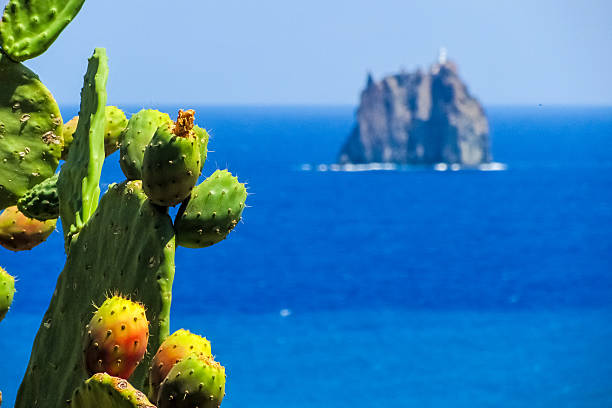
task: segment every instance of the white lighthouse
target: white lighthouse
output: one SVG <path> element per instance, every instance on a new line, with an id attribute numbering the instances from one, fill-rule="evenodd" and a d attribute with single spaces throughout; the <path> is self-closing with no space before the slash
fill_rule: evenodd
<path id="1" fill-rule="evenodd" d="M 447 61 L 447 49 L 444 47 L 440 47 L 439 52 L 438 59 L 438 63 L 441 65 L 445 64 Z"/>

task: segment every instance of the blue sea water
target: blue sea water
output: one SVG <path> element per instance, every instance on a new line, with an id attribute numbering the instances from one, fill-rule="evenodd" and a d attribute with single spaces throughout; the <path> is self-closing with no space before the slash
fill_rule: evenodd
<path id="1" fill-rule="evenodd" d="M 345 172 L 301 171 L 302 164 L 332 163 L 353 122 L 351 107 L 314 108 L 199 107 L 197 121 L 212 132 L 206 175 L 226 166 L 248 184 L 250 194 L 243 221 L 229 239 L 211 248 L 194 250 L 178 247 L 172 311 L 172 329 L 184 327 L 207 336 L 212 341 L 214 354 L 228 369 L 226 407 L 411 407 L 612 407 L 612 108 L 567 108 L 562 107 L 489 108 L 495 160 L 507 164 L 507 171 L 436 171 L 427 168 L 408 171 Z M 0 326 L 0 385 L 6 406 L 11 406 L 24 371 L 34 337 L 64 262 L 61 234 L 56 232 L 46 243 L 27 253 L 0 252 L 0 264 L 19 278 L 14 306 Z M 115 154 L 106 161 L 102 186 L 123 179 Z M 66 119 L 75 113 L 74 107 L 63 110 Z M 133 114 L 139 107 L 123 107 Z"/>

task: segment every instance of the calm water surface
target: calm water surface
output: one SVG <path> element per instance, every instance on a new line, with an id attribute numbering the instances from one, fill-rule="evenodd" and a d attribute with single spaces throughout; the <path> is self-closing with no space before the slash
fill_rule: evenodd
<path id="1" fill-rule="evenodd" d="M 300 171 L 302 164 L 332 163 L 353 121 L 353 108 L 198 108 L 197 121 L 213 134 L 205 174 L 227 167 L 251 188 L 243 223 L 221 244 L 202 250 L 178 249 L 172 313 L 172 329 L 184 327 L 209 337 L 217 359 L 228 368 L 226 408 L 246 406 L 273 408 L 325 406 L 422 407 L 612 407 L 612 108 L 489 108 L 495 160 L 509 165 L 506 171 L 486 172 L 386 171 L 361 173 Z M 0 325 L 0 385 L 6 406 L 12 405 L 37 330 L 64 262 L 61 234 L 56 232 L 46 243 L 27 253 L 0 252 L 0 264 L 19 278 L 15 306 Z M 102 183 L 123 180 L 116 153 L 106 161 Z M 67 119 L 76 109 L 63 110 Z M 140 108 L 123 107 L 132 114 Z"/>

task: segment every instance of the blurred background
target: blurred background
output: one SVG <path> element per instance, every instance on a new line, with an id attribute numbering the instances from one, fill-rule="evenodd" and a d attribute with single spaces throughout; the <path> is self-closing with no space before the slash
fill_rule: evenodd
<path id="1" fill-rule="evenodd" d="M 146 107 L 162 110 L 174 117 L 179 108 L 196 108 L 196 122 L 212 134 L 204 176 L 226 167 L 250 188 L 242 223 L 223 243 L 201 250 L 177 248 L 171 329 L 186 328 L 207 337 L 228 374 L 224 407 L 342 407 L 363 404 L 375 407 L 486 407 L 612 407 L 612 91 L 609 70 L 612 60 L 612 5 L 606 1 L 339 1 L 284 2 L 280 1 L 114 1 L 86 3 L 80 14 L 45 54 L 25 64 L 36 72 L 58 100 L 65 121 L 76 114 L 86 61 L 95 46 L 106 47 L 110 61 L 108 101 L 131 115 Z M 427 70 L 437 59 L 439 47 L 445 47 L 472 95 L 482 103 L 489 124 L 491 149 L 498 171 L 467 169 L 439 171 L 429 166 L 407 166 L 377 171 L 345 171 L 332 165 L 355 124 L 355 112 L 369 71 L 376 80 L 401 71 Z M 0 252 L 0 264 L 18 278 L 15 303 L 0 327 L 0 349 L 11 350 L 0 359 L 0 385 L 6 406 L 12 406 L 38 328 L 65 259 L 61 232 L 55 232 L 47 242 L 26 253 Z M 105 161 L 102 189 L 124 179 L 116 152 Z"/>

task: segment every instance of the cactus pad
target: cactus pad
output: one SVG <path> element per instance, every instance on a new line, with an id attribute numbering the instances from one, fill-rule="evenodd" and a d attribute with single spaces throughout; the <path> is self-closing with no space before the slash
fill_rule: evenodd
<path id="1" fill-rule="evenodd" d="M 111 376 L 106 373 L 100 373 L 94 375 L 75 390 L 68 404 L 69 408 L 155 408 L 143 393 L 134 388 L 130 383 L 124 379 Z"/>
<path id="2" fill-rule="evenodd" d="M 12 302 L 15 291 L 14 281 L 15 283 L 14 277 L 9 274 L 0 266 L 0 321 L 2 321 L 9 309 Z"/>
<path id="3" fill-rule="evenodd" d="M 55 228 L 56 220 L 41 221 L 27 217 L 18 210 L 15 205 L 4 210 L 0 216 L 0 245 L 12 251 L 18 251 L 29 250 L 45 241 Z"/>
<path id="4" fill-rule="evenodd" d="M 40 221 L 55 219 L 59 218 L 59 199 L 57 191 L 57 186 L 58 174 L 54 175 L 26 192 L 19 200 L 17 204 L 18 209 L 26 216 Z"/>
<path id="5" fill-rule="evenodd" d="M 4 11 L 0 28 L 0 37 L 2 48 L 14 61 L 23 61 L 38 56 L 48 49 L 62 31 L 72 20 L 82 7 L 84 0 L 10 0 Z"/>
<path id="6" fill-rule="evenodd" d="M 142 166 L 146 145 L 150 142 L 158 127 L 166 123 L 171 123 L 172 121 L 168 114 L 149 109 L 144 109 L 131 116 L 127 126 L 120 137 L 120 165 L 123 172 L 128 180 L 142 180 Z"/>
<path id="7" fill-rule="evenodd" d="M 218 170 L 193 190 L 190 198 L 183 203 L 176 218 L 175 225 L 177 240 L 177 245 L 193 248 L 200 248 L 212 245 L 226 238 L 229 233 L 236 225 L 241 218 L 247 195 L 245 186 L 241 183 L 226 170 Z"/>
<path id="8" fill-rule="evenodd" d="M 92 303 L 101 304 L 109 293 L 121 293 L 139 301 L 145 306 L 150 331 L 148 353 L 131 377 L 131 383 L 142 390 L 152 356 L 169 333 L 169 319 L 172 283 L 174 275 L 174 232 L 171 219 L 168 214 L 150 203 L 143 191 L 140 181 L 125 182 L 117 185 L 112 185 L 102 198 L 95 214 L 71 242 L 66 264 L 58 279 L 55 292 L 34 342 L 31 358 L 17 398 L 16 408 L 49 407 L 61 407 L 73 391 L 87 375 L 83 367 L 83 349 L 80 340 L 85 334 L 85 326 L 90 320 L 94 310 Z"/>
<path id="9" fill-rule="evenodd" d="M 167 338 L 159 348 L 152 361 L 149 376 L 149 396 L 152 401 L 157 401 L 160 384 L 166 377 L 168 373 L 176 363 L 192 354 L 202 358 L 211 356 L 211 348 L 210 343 L 207 339 L 183 329 L 180 329 Z"/>
<path id="10" fill-rule="evenodd" d="M 62 141 L 61 137 L 62 121 L 59 109 L 52 95 L 34 73 L 21 64 L 12 61 L 0 52 L 0 209 L 16 204 L 17 200 L 29 189 L 54 174 L 60 158 Z"/>
<path id="11" fill-rule="evenodd" d="M 225 368 L 210 357 L 200 358 L 192 355 L 175 364 L 162 383 L 157 404 L 159 408 L 219 408 L 225 393 Z"/>
<path id="12" fill-rule="evenodd" d="M 104 157 L 104 134 L 106 94 L 105 88 L 108 75 L 108 69 L 106 53 L 103 48 L 97 48 L 89 61 L 81 94 L 81 102 L 79 119 L 67 162 L 62 167 L 58 181 L 58 191 L 60 199 L 60 213 L 64 234 L 67 242 L 81 229 L 94 212 L 97 206 L 100 193 L 99 183 Z"/>
<path id="13" fill-rule="evenodd" d="M 149 333 L 148 323 L 143 305 L 120 296 L 116 295 L 105 300 L 103 304 L 98 308 L 87 326 L 84 341 L 84 348 L 86 368 L 89 374 L 104 372 L 121 378 L 128 379 L 142 359 L 147 348 Z"/>

